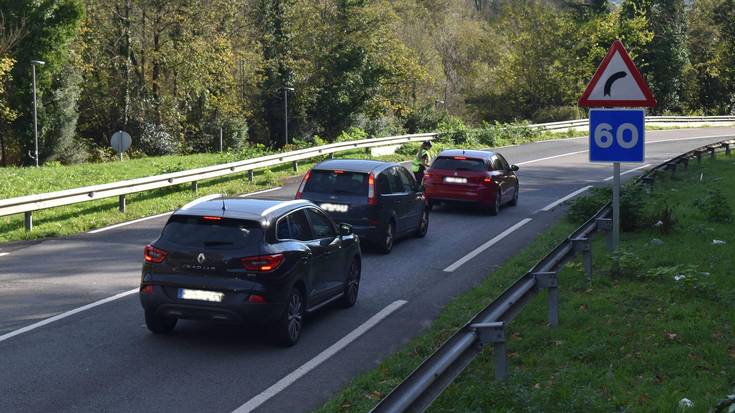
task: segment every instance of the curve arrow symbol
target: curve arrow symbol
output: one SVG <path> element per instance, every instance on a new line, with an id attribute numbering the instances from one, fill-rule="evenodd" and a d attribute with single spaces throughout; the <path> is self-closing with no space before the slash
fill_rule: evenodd
<path id="1" fill-rule="evenodd" d="M 604 86 L 604 96 L 610 96 L 612 84 L 617 80 L 623 78 L 627 76 L 627 74 L 625 71 L 621 71 L 615 73 L 609 77 Z"/>

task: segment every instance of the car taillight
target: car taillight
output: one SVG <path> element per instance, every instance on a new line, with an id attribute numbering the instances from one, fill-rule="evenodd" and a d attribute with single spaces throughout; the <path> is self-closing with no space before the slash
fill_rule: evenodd
<path id="1" fill-rule="evenodd" d="M 483 183 L 485 184 L 489 184 L 493 183 L 493 178 L 492 176 L 490 177 L 486 177 L 483 179 Z"/>
<path id="2" fill-rule="evenodd" d="M 278 268 L 285 260 L 285 256 L 282 254 L 274 254 L 270 255 L 258 256 L 242 258 L 241 263 L 247 271 L 264 272 L 270 272 Z"/>
<path id="3" fill-rule="evenodd" d="M 368 205 L 377 205 L 377 199 L 375 189 L 375 180 L 374 176 L 371 172 L 368 177 Z"/>
<path id="4" fill-rule="evenodd" d="M 152 285 L 147 285 L 143 287 L 142 287 L 140 291 L 140 293 L 145 294 L 153 294 L 154 288 L 154 286 Z"/>
<path id="5" fill-rule="evenodd" d="M 167 252 L 163 250 L 156 248 L 151 245 L 147 245 L 144 249 L 144 258 L 146 262 L 155 263 L 161 263 L 165 260 L 167 256 Z"/>
<path id="6" fill-rule="evenodd" d="M 256 304 L 265 303 L 267 302 L 266 298 L 261 295 L 253 294 L 249 296 L 248 301 L 250 303 Z"/>
<path id="7" fill-rule="evenodd" d="M 297 199 L 301 199 L 302 197 L 305 186 L 309 178 L 310 178 L 311 170 L 309 170 L 304 176 L 295 197 Z"/>

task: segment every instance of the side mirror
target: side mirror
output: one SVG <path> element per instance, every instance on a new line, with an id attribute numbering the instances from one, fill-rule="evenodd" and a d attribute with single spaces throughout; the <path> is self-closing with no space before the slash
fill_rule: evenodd
<path id="1" fill-rule="evenodd" d="M 352 234 L 352 225 L 345 223 L 340 223 L 339 226 L 339 232 L 340 236 L 348 236 Z"/>
<path id="2" fill-rule="evenodd" d="M 516 165 L 512 165 L 511 168 L 511 170 L 515 172 L 519 170 L 519 167 Z"/>

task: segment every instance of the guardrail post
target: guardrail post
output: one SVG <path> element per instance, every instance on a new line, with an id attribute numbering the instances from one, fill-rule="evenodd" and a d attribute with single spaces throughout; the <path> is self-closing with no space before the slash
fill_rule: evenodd
<path id="1" fill-rule="evenodd" d="M 571 240 L 575 253 L 583 253 L 584 268 L 587 278 L 591 283 L 592 277 L 592 261 L 591 240 L 588 238 L 576 238 Z"/>
<path id="2" fill-rule="evenodd" d="M 507 364 L 507 354 L 506 341 L 504 327 L 504 322 L 490 322 L 488 323 L 481 323 L 473 324 L 469 327 L 474 328 L 480 340 L 481 345 L 492 344 L 495 364 L 495 380 L 502 381 L 506 380 L 508 367 Z"/>
<path id="3" fill-rule="evenodd" d="M 193 192 L 197 192 L 198 190 L 198 182 L 196 181 L 192 181 L 191 184 L 191 191 Z"/>
<path id="4" fill-rule="evenodd" d="M 118 206 L 119 212 L 124 213 L 126 209 L 126 197 L 123 193 L 123 195 L 119 195 L 118 200 Z"/>
<path id="5" fill-rule="evenodd" d="M 676 168 L 676 163 L 670 163 L 666 165 L 666 169 L 671 170 L 671 175 L 672 179 L 674 176 L 675 178 L 677 166 Z"/>
<path id="6" fill-rule="evenodd" d="M 33 227 L 32 211 L 28 211 L 24 213 L 24 222 L 25 230 L 27 231 L 31 231 Z"/>
<path id="7" fill-rule="evenodd" d="M 294 172 L 298 172 L 298 163 L 297 161 L 293 161 L 292 166 Z"/>
<path id="8" fill-rule="evenodd" d="M 333 153 L 329 153 L 328 158 L 330 159 L 334 159 L 334 153 L 332 152 Z"/>
<path id="9" fill-rule="evenodd" d="M 248 180 L 249 182 L 253 182 L 254 180 L 254 172 L 252 169 L 248 171 Z"/>
<path id="10" fill-rule="evenodd" d="M 365 150 L 365 154 L 369 154 L 371 153 L 370 151 L 370 147 L 366 147 Z"/>
<path id="11" fill-rule="evenodd" d="M 725 148 L 725 152 L 727 156 L 730 156 L 731 154 L 730 144 L 728 143 L 724 143 L 721 145 Z"/>
<path id="12" fill-rule="evenodd" d="M 716 158 L 716 152 L 715 148 L 711 147 L 706 149 L 710 152 L 710 159 L 713 160 Z"/>
<path id="13" fill-rule="evenodd" d="M 606 237 L 607 245 L 609 251 L 613 251 L 613 247 L 611 234 L 612 228 L 612 220 L 609 218 L 599 218 L 596 220 L 597 226 L 597 230 L 606 233 Z"/>
<path id="14" fill-rule="evenodd" d="M 683 164 L 685 172 L 687 169 L 688 171 L 688 167 L 689 159 L 687 158 L 681 158 L 679 162 L 679 163 Z"/>
<path id="15" fill-rule="evenodd" d="M 558 327 L 559 323 L 559 305 L 557 272 L 539 272 L 533 274 L 536 279 L 537 288 L 547 289 L 549 298 L 548 305 L 548 313 L 549 323 L 552 328 Z"/>
<path id="16" fill-rule="evenodd" d="M 702 161 L 702 153 L 701 151 L 697 151 L 696 154 L 698 165 L 700 165 L 701 167 Z"/>

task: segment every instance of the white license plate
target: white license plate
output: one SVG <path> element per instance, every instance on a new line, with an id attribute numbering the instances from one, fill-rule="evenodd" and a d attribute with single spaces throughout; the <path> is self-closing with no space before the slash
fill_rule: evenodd
<path id="1" fill-rule="evenodd" d="M 214 302 L 222 302 L 224 297 L 224 293 L 218 292 L 199 290 L 183 289 L 184 288 L 178 290 L 178 298 L 183 299 L 192 300 L 196 300 Z"/>
<path id="2" fill-rule="evenodd" d="M 467 179 L 466 178 L 450 177 L 445 177 L 444 180 L 444 182 L 449 183 L 463 183 L 461 184 L 467 183 Z"/>
<path id="3" fill-rule="evenodd" d="M 342 204 L 323 203 L 319 206 L 326 211 L 331 212 L 339 212 L 344 213 L 348 212 L 350 206 Z"/>

